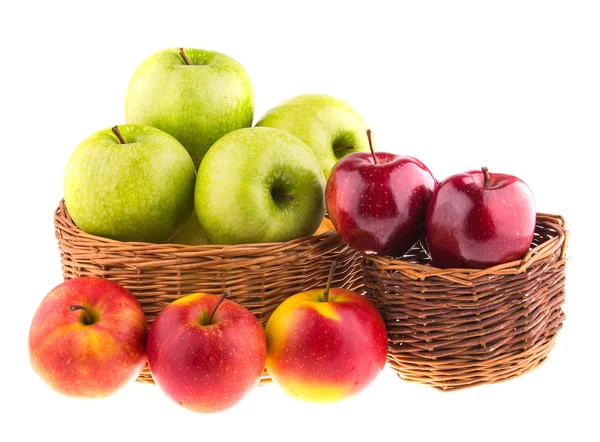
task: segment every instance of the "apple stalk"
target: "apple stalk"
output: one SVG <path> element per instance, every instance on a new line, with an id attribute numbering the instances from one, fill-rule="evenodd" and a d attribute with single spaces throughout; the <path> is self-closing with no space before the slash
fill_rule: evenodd
<path id="1" fill-rule="evenodd" d="M 121 144 L 126 144 L 126 142 L 122 136 L 118 127 L 118 125 L 115 125 L 111 130 L 119 140 Z"/>
<path id="2" fill-rule="evenodd" d="M 285 199 L 289 202 L 292 202 L 294 199 L 295 198 L 291 195 L 275 193 L 273 195 L 273 199 L 276 201 L 280 201 L 282 197 L 283 198 Z"/>
<path id="3" fill-rule="evenodd" d="M 483 173 L 484 179 L 484 187 L 487 187 L 488 185 L 489 179 L 489 175 L 488 168 L 484 166 L 481 169 Z"/>
<path id="4" fill-rule="evenodd" d="M 323 302 L 328 302 L 329 300 L 329 292 L 334 272 L 337 268 L 338 267 L 338 263 L 337 261 L 333 261 L 330 269 L 327 282 L 326 287 L 323 293 Z"/>
<path id="5" fill-rule="evenodd" d="M 374 164 L 378 164 L 378 163 L 373 146 L 372 141 L 371 134 L 371 130 L 369 129 L 367 129 L 366 133 L 368 138 L 369 146 L 374 162 Z"/>
<path id="6" fill-rule="evenodd" d="M 185 53 L 183 48 L 179 48 L 179 54 L 182 58 L 184 61 L 186 65 L 190 65 L 189 59 L 188 59 L 186 54 Z"/>
<path id="7" fill-rule="evenodd" d="M 225 291 L 220 297 L 214 307 L 210 315 L 206 324 L 207 325 L 211 325 L 213 320 L 214 315 L 219 307 L 223 301 L 230 293 L 229 291 Z"/>
<path id="8" fill-rule="evenodd" d="M 88 309 L 81 305 L 70 305 L 69 310 L 73 312 L 74 311 L 82 310 L 83 316 L 83 323 L 86 325 L 90 325 L 94 323 L 94 319 L 90 313 Z"/>

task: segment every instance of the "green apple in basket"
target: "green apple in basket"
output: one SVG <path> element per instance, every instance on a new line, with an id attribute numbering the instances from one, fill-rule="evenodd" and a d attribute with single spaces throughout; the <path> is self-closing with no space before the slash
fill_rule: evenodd
<path id="1" fill-rule="evenodd" d="M 186 245 L 208 245 L 213 243 L 208 236 L 200 224 L 195 211 L 194 211 L 188 220 L 175 236 L 170 239 L 168 243 Z"/>
<path id="2" fill-rule="evenodd" d="M 200 166 L 195 189 L 195 208 L 200 224 L 212 241 L 218 244 L 232 244 L 285 241 L 313 234 L 322 222 L 325 210 L 324 194 L 325 179 L 320 166 L 312 150 L 297 137 L 278 129 L 260 127 L 240 129 L 223 136 L 209 149 Z"/>
<path id="3" fill-rule="evenodd" d="M 256 126 L 270 127 L 281 129 L 296 136 L 306 143 L 314 152 L 327 179 L 332 168 L 340 158 L 354 152 L 370 152 L 369 143 L 366 134 L 368 127 L 362 117 L 344 101 L 327 95 L 319 94 L 304 94 L 285 101 L 269 111 L 259 120 Z"/>
<path id="4" fill-rule="evenodd" d="M 211 51 L 188 48 L 172 48 L 156 52 L 146 59 L 134 73 L 127 90 L 125 105 L 126 122 L 144 124 L 158 128 L 174 136 L 189 152 L 197 169 L 204 154 L 214 142 L 227 133 L 240 128 L 251 126 L 253 121 L 254 101 L 253 91 L 248 74 L 238 62 L 223 54 Z"/>
<path id="5" fill-rule="evenodd" d="M 121 125 L 99 131 L 83 141 L 70 157 L 64 175 L 64 196 L 67 208 L 76 225 L 83 230 L 92 234 L 124 241 L 164 242 L 170 239 L 188 219 L 193 211 L 195 172 L 193 161 L 183 146 L 173 137 L 158 129 L 141 125 Z"/>

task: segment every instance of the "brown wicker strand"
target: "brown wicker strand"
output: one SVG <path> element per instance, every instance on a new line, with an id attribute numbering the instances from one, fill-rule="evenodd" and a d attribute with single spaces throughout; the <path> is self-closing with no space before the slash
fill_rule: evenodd
<path id="1" fill-rule="evenodd" d="M 538 214 L 535 234 L 531 248 L 522 260 L 510 262 L 485 269 L 441 269 L 433 267 L 425 251 L 419 244 L 400 259 L 365 255 L 362 264 L 366 294 L 379 308 L 386 322 L 389 336 L 388 363 L 402 379 L 426 384 L 445 391 L 503 381 L 530 371 L 546 359 L 565 318 L 561 307 L 565 300 L 565 275 L 567 236 L 564 219 L 559 215 Z"/>

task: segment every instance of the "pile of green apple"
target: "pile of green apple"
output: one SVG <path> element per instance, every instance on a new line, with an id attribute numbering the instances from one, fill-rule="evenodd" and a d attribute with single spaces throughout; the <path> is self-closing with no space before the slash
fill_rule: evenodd
<path id="1" fill-rule="evenodd" d="M 314 94 L 301 95 L 284 102 L 268 112 L 252 127 L 254 116 L 254 94 L 248 74 L 238 62 L 221 53 L 187 48 L 159 50 L 139 66 L 130 81 L 125 100 L 125 124 L 98 131 L 80 144 L 70 157 L 64 175 L 64 199 L 76 226 L 89 233 L 122 241 L 166 242 L 188 244 L 231 244 L 284 241 L 313 234 L 321 224 L 325 211 L 325 185 L 330 171 L 339 159 L 353 152 L 368 151 L 367 127 L 360 115 L 342 101 L 329 96 Z"/>

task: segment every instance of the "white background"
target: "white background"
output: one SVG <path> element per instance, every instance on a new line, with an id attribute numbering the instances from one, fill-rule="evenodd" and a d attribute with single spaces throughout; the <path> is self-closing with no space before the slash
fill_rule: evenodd
<path id="1" fill-rule="evenodd" d="M 0 8 L 1 65 L 0 98 L 2 129 L 0 169 L 2 200 L 2 296 L 0 389 L 0 440 L 217 440 L 235 440 L 465 440 L 599 440 L 598 411 L 599 286 L 597 280 L 597 155 L 600 138 L 600 15 L 594 2 L 567 1 L 439 2 L 262 2 L 194 1 L 186 4 L 171 0 L 160 2 L 78 2 L 70 6 L 60 2 L 3 2 Z M 30 370 L 26 344 L 30 319 L 45 294 L 62 280 L 52 215 L 62 195 L 62 175 L 66 162 L 76 146 L 94 131 L 124 122 L 123 102 L 129 79 L 139 63 L 158 49 L 183 46 L 222 51 L 242 63 L 251 76 L 256 96 L 256 120 L 278 102 L 304 92 L 323 92 L 345 100 L 365 117 L 377 138 L 378 149 L 416 156 L 427 164 L 437 178 L 486 165 L 490 170 L 514 174 L 528 182 L 536 197 L 539 211 L 564 214 L 571 234 L 568 265 L 566 321 L 548 361 L 533 372 L 505 383 L 446 394 L 399 380 L 388 367 L 365 392 L 338 404 L 320 405 L 298 402 L 283 395 L 274 385 L 257 388 L 232 410 L 215 415 L 199 415 L 177 407 L 155 387 L 134 383 L 104 400 L 73 400 L 55 394 Z"/>

